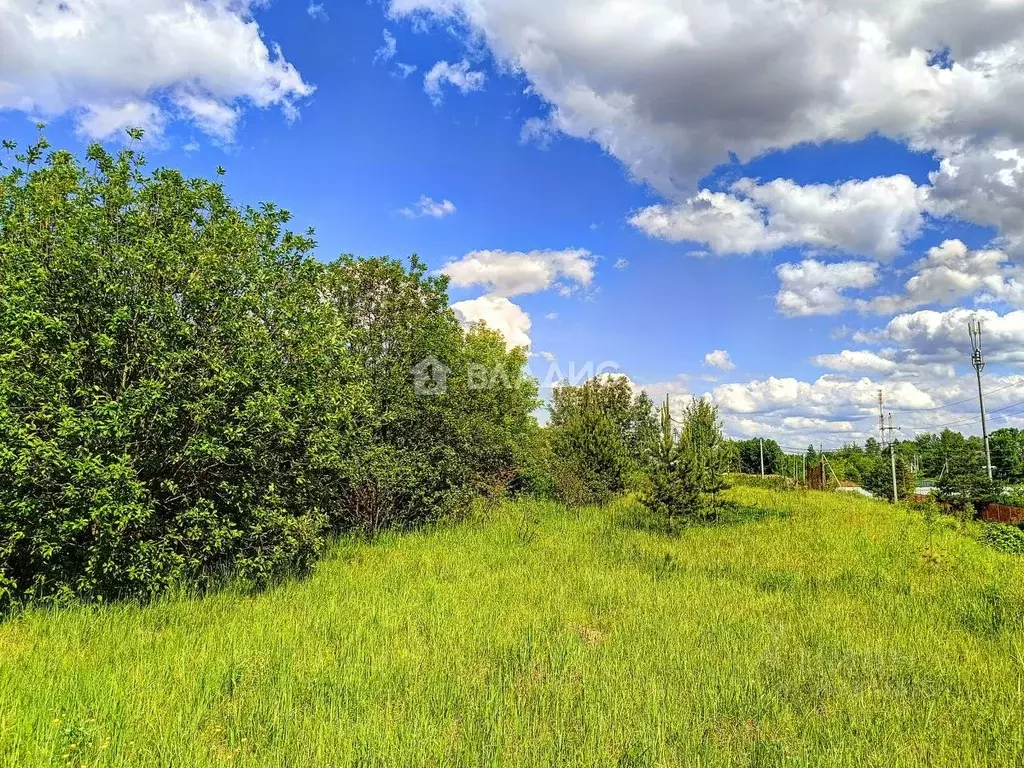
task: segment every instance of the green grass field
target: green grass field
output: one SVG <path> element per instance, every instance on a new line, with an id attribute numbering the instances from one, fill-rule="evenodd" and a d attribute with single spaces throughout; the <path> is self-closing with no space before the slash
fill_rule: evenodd
<path id="1" fill-rule="evenodd" d="M 851 496 L 733 489 L 731 498 L 773 512 L 756 522 L 690 529 L 674 539 L 638 528 L 639 510 L 632 502 L 574 512 L 541 503 L 507 504 L 486 521 L 338 545 L 313 576 L 249 597 L 228 591 L 202 598 L 175 598 L 146 607 L 120 606 L 27 612 L 0 625 L 0 763 L 4 766 L 383 766 L 1024 765 L 1024 561 L 983 547 L 950 520 L 940 521 L 930 536 L 921 515 Z"/>

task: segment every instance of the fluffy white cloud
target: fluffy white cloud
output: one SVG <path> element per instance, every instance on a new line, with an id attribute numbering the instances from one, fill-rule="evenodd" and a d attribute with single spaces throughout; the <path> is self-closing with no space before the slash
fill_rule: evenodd
<path id="1" fill-rule="evenodd" d="M 1024 306 L 1024 284 L 1017 280 L 1022 275 L 1020 267 L 1010 264 L 1008 255 L 1000 250 L 970 250 L 961 240 L 948 240 L 929 250 L 926 256 L 914 265 L 916 272 L 904 285 L 904 293 L 880 296 L 857 302 L 861 310 L 887 314 L 935 303 L 942 304 L 954 303 L 962 298 L 979 294 L 983 300 L 996 300 Z"/>
<path id="2" fill-rule="evenodd" d="M 938 171 L 931 173 L 930 210 L 937 216 L 956 216 L 979 224 L 995 227 L 1000 233 L 1004 246 L 1018 255 L 1024 246 L 1024 156 L 1018 148 L 1010 147 L 1002 149 L 976 150 L 956 154 L 942 160 Z"/>
<path id="3" fill-rule="evenodd" d="M 466 327 L 482 322 L 490 328 L 501 332 L 509 349 L 521 346 L 530 347 L 531 341 L 529 334 L 531 327 L 531 320 L 528 314 L 520 307 L 503 296 L 486 295 L 475 299 L 457 302 L 452 307 L 461 324 Z"/>
<path id="4" fill-rule="evenodd" d="M 534 143 L 542 149 L 547 149 L 552 141 L 557 135 L 557 130 L 553 129 L 548 120 L 536 117 L 532 117 L 523 122 L 520 132 L 520 143 L 525 144 Z"/>
<path id="5" fill-rule="evenodd" d="M 822 442 L 830 448 L 847 441 L 861 442 L 868 437 L 877 437 L 878 391 L 883 390 L 885 412 L 893 412 L 895 425 L 902 427 L 901 437 L 911 439 L 919 433 L 939 430 L 950 425 L 967 434 L 980 434 L 975 377 L 972 371 L 962 376 L 937 376 L 927 380 L 908 382 L 886 378 L 874 380 L 870 378 L 850 379 L 830 374 L 813 381 L 775 378 L 717 387 L 709 394 L 720 408 L 726 433 L 733 436 L 762 436 L 776 438 L 781 444 L 797 449 L 808 444 Z M 1024 393 L 1024 375 L 987 375 L 985 380 L 986 404 L 992 425 L 1004 426 L 1021 417 L 1016 411 Z"/>
<path id="6" fill-rule="evenodd" d="M 390 0 L 395 16 L 421 12 L 466 23 L 500 60 L 529 78 L 535 92 L 552 106 L 548 120 L 551 130 L 598 142 L 635 174 L 673 197 L 734 152 L 741 160 L 804 142 L 859 139 L 877 132 L 909 141 L 913 147 L 951 153 L 959 148 L 983 144 L 999 136 L 1018 143 L 1024 138 L 1024 114 L 1016 107 L 1024 93 L 1024 72 L 1019 65 L 1019 43 L 1024 36 L 1024 4 L 1003 0 L 911 0 L 895 3 L 855 0 L 720 0 L 635 0 L 629 3 L 612 0 Z M 947 48 L 952 65 L 943 67 L 928 52 Z"/>
<path id="7" fill-rule="evenodd" d="M 763 184 L 750 179 L 742 179 L 732 185 L 730 193 L 703 191 L 677 205 L 655 205 L 642 210 L 631 218 L 631 223 L 650 235 L 672 241 L 694 241 L 706 244 L 714 253 L 751 253 L 795 245 L 829 248 L 887 259 L 894 257 L 920 232 L 927 195 L 926 188 L 916 186 L 905 174 L 833 185 L 821 184 L 801 186 L 790 180 L 779 179 Z"/>
<path id="8" fill-rule="evenodd" d="M 919 188 L 905 175 L 878 177 L 863 181 L 850 181 L 836 185 L 818 184 L 802 186 L 781 178 L 765 184 L 757 184 L 747 178 L 734 185 L 734 189 L 746 195 L 767 213 L 769 230 L 777 232 L 789 243 L 839 249 L 889 260 L 899 254 L 906 243 L 916 238 L 923 224 L 922 211 L 926 196 L 924 188 Z"/>
<path id="9" fill-rule="evenodd" d="M 186 90 L 173 95 L 174 102 L 192 116 L 193 122 L 205 132 L 211 135 L 226 141 L 232 141 L 239 114 L 237 109 L 216 99 L 197 95 Z"/>
<path id="10" fill-rule="evenodd" d="M 916 350 L 888 347 L 879 351 L 865 350 L 843 350 L 838 353 L 823 354 L 812 357 L 811 362 L 826 369 L 848 373 L 864 372 L 883 376 L 889 381 L 903 380 L 921 382 L 944 378 L 949 379 L 956 375 L 956 369 L 952 362 L 932 359 L 920 354 Z"/>
<path id="11" fill-rule="evenodd" d="M 685 375 L 680 375 L 673 380 L 646 384 L 634 384 L 634 390 L 638 392 L 642 391 L 650 398 L 656 408 L 660 407 L 668 402 L 671 414 L 677 418 L 681 417 L 685 408 L 690 402 L 693 396 L 689 383 L 689 377 Z"/>
<path id="12" fill-rule="evenodd" d="M 799 449 L 812 442 L 835 447 L 845 441 L 862 441 L 876 431 L 878 389 L 884 389 L 887 409 L 903 411 L 920 411 L 941 405 L 931 390 L 916 382 L 878 381 L 866 377 L 855 379 L 828 373 L 814 381 L 804 381 L 793 378 L 776 378 L 721 385 L 713 389 L 708 395 L 720 408 L 726 433 L 735 436 L 770 436 L 791 449 Z"/>
<path id="13" fill-rule="evenodd" d="M 486 78 L 485 73 L 471 70 L 468 61 L 463 60 L 457 63 L 452 64 L 446 61 L 439 61 L 424 75 L 424 92 L 428 94 L 435 105 L 439 105 L 443 100 L 443 85 L 447 83 L 460 91 L 463 95 L 483 89 Z"/>
<path id="14" fill-rule="evenodd" d="M 857 378 L 842 374 L 827 374 L 811 381 L 782 377 L 719 385 L 702 395 L 718 405 L 726 436 L 737 438 L 762 436 L 775 439 L 789 451 L 801 451 L 811 442 L 834 449 L 847 442 L 862 442 L 869 437 L 878 437 L 878 391 L 883 390 L 885 410 L 893 412 L 895 424 L 902 427 L 901 437 L 912 439 L 918 433 L 938 430 L 951 423 L 966 434 L 980 433 L 980 422 L 977 417 L 976 383 L 973 371 L 958 376 L 945 368 L 936 373 L 922 367 L 920 376 L 912 381 L 900 379 L 900 372 Z M 986 403 L 993 424 L 1019 426 L 1024 420 L 1018 405 L 1024 397 L 1024 375 L 987 375 L 985 379 Z M 668 394 L 673 410 L 683 408 L 691 396 L 687 378 L 683 376 L 671 381 L 638 385 L 659 405 Z"/>
<path id="15" fill-rule="evenodd" d="M 268 47 L 253 16 L 254 0 L 208 0 L 199 4 L 185 0 L 69 0 L 60 3 L 31 0 L 5 0 L 0 7 L 0 109 L 15 109 L 41 115 L 58 115 L 72 110 L 78 117 L 79 132 L 104 139 L 135 120 L 157 134 L 170 117 L 182 117 L 219 138 L 229 139 L 245 106 L 280 107 L 289 119 L 295 116 L 297 103 L 314 92 L 276 46 Z"/>
<path id="16" fill-rule="evenodd" d="M 771 377 L 765 380 L 720 385 L 711 392 L 713 399 L 722 409 L 732 413 L 756 414 L 798 409 L 801 415 L 818 416 L 847 413 L 852 409 L 877 408 L 877 383 L 868 378 L 854 380 L 831 374 L 827 374 L 812 382 L 801 381 L 794 378 L 781 378 Z M 905 409 L 925 409 L 937 405 L 931 394 L 912 382 L 895 382 L 887 386 L 887 398 L 891 403 L 891 407 Z"/>
<path id="17" fill-rule="evenodd" d="M 864 371 L 884 374 L 895 373 L 897 366 L 895 362 L 874 352 L 863 350 L 843 350 L 839 353 L 818 355 L 812 358 L 812 362 L 821 367 L 837 371 L 851 372 Z"/>
<path id="18" fill-rule="evenodd" d="M 855 340 L 865 343 L 883 343 L 895 345 L 912 353 L 914 361 L 969 364 L 971 349 L 967 328 L 968 319 L 979 319 L 983 325 L 983 350 L 988 360 L 994 362 L 1024 362 L 1024 311 L 1012 311 L 1002 315 L 994 311 L 956 308 L 946 311 L 924 310 L 898 315 L 877 331 L 856 333 Z"/>
<path id="19" fill-rule="evenodd" d="M 614 268 L 619 269 L 625 269 L 629 264 L 628 260 L 622 258 L 618 258 L 614 264 Z"/>
<path id="20" fill-rule="evenodd" d="M 823 432 L 839 433 L 850 432 L 854 431 L 854 424 L 848 421 L 830 421 L 825 419 L 805 417 L 784 417 L 781 423 L 783 428 L 787 430 L 816 433 Z"/>
<path id="21" fill-rule="evenodd" d="M 675 242 L 690 241 L 705 243 L 715 254 L 742 253 L 770 250 L 784 246 L 786 242 L 779 233 L 770 231 L 762 218 L 762 214 L 750 200 L 739 198 L 731 194 L 704 189 L 678 205 L 655 205 L 643 209 L 629 219 L 631 224 L 651 236 Z"/>
<path id="22" fill-rule="evenodd" d="M 543 291 L 555 285 L 557 280 L 566 280 L 575 285 L 588 286 L 593 280 L 595 259 L 589 251 L 582 249 L 568 249 L 559 251 L 510 252 L 499 250 L 483 250 L 470 252 L 457 261 L 448 262 L 441 270 L 451 278 L 452 284 L 458 287 L 482 286 L 495 295 L 506 296 Z M 571 292 L 570 286 L 562 284 L 559 292 Z"/>
<path id="23" fill-rule="evenodd" d="M 705 241 L 717 252 L 766 250 L 782 232 L 768 227 L 736 195 L 696 191 L 698 181 L 713 168 L 736 157 L 743 162 L 770 151 L 829 141 L 855 141 L 878 133 L 907 143 L 912 149 L 935 153 L 944 163 L 934 177 L 927 210 L 997 227 L 1011 252 L 1024 251 L 1024 65 L 1024 4 L 1016 0 L 652 0 L 563 0 L 390 0 L 390 13 L 465 29 L 471 49 L 484 42 L 504 69 L 524 74 L 532 91 L 550 106 L 547 115 L 528 119 L 521 136 L 546 143 L 559 134 L 596 142 L 619 160 L 634 178 L 645 180 L 677 204 L 648 209 L 636 223 L 658 236 Z M 830 245 L 889 259 L 919 225 L 919 189 L 911 196 L 894 187 L 892 205 L 863 204 L 857 213 L 827 199 L 834 210 L 810 217 L 839 229 L 816 233 Z M 828 191 L 811 188 L 793 194 L 783 189 L 788 200 L 810 200 Z"/>
<path id="24" fill-rule="evenodd" d="M 727 350 L 720 350 L 716 349 L 708 353 L 704 357 L 704 365 L 721 370 L 726 371 L 734 370 L 735 366 Z"/>
<path id="25" fill-rule="evenodd" d="M 844 291 L 869 288 L 879 282 L 878 265 L 872 262 L 851 261 L 828 264 L 811 259 L 796 263 L 781 264 L 775 269 L 780 281 L 780 288 L 776 296 L 776 304 L 782 314 L 789 316 L 802 316 L 838 314 L 852 306 L 851 299 L 845 295 Z"/>
<path id="26" fill-rule="evenodd" d="M 98 139 L 106 139 L 122 135 L 127 128 L 141 128 L 151 135 L 161 135 L 167 118 L 159 107 L 151 102 L 139 101 L 130 101 L 121 104 L 91 105 L 85 108 L 78 121 L 78 132 L 87 137 Z"/>
<path id="27" fill-rule="evenodd" d="M 307 13 L 311 18 L 322 21 L 327 21 L 329 18 L 328 14 L 323 3 L 311 2 L 307 8 Z"/>
<path id="28" fill-rule="evenodd" d="M 434 218 L 441 218 L 456 213 L 456 206 L 448 199 L 438 202 L 423 194 L 414 206 L 407 207 L 402 209 L 401 213 L 409 218 L 429 217 Z"/>

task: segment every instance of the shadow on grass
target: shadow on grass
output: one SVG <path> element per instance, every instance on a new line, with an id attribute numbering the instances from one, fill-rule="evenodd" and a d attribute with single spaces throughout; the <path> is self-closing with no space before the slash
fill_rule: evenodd
<path id="1" fill-rule="evenodd" d="M 715 503 L 707 506 L 690 515 L 669 518 L 653 512 L 638 502 L 624 506 L 616 515 L 616 521 L 622 528 L 650 533 L 674 536 L 680 534 L 687 529 L 738 525 L 759 522 L 768 519 L 782 519 L 790 516 L 789 512 L 782 510 L 744 505 L 731 501 L 719 500 Z"/>

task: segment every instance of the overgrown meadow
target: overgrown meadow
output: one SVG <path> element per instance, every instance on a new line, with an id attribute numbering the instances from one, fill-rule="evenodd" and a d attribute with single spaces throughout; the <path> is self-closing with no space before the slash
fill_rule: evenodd
<path id="1" fill-rule="evenodd" d="M 288 232 L 289 215 L 271 204 L 242 208 L 228 198 L 221 183 L 148 167 L 131 147 L 113 155 L 96 145 L 80 160 L 41 141 L 23 150 L 6 141 L 0 154 L 0 766 L 373 766 L 1012 765 L 1024 762 L 1024 535 L 1017 527 L 982 528 L 968 520 L 972 505 L 994 489 L 944 432 L 931 456 L 944 456 L 944 492 L 958 517 L 852 497 L 795 491 L 793 476 L 728 487 L 726 470 L 764 467 L 764 442 L 725 440 L 716 406 L 704 399 L 658 409 L 622 375 L 564 383 L 553 389 L 546 426 L 537 422 L 538 383 L 526 370 L 527 354 L 484 325 L 464 328 L 450 307 L 446 281 L 417 260 L 318 258 L 314 235 Z M 849 452 L 846 463 L 886 490 L 891 472 L 876 446 Z M 782 451 L 768 440 L 769 471 Z M 914 480 L 903 457 L 905 487 Z"/>
<path id="2" fill-rule="evenodd" d="M 408 534 L 339 542 L 312 576 L 255 595 L 224 591 L 205 597 L 170 596 L 153 604 L 28 611 L 0 627 L 0 764 L 23 766 L 633 765 L 1010 766 L 1024 761 L 1024 569 L 1020 560 L 978 544 L 970 527 L 946 518 L 928 523 L 916 512 L 850 496 L 735 488 L 726 494 L 749 512 L 732 524 L 690 527 L 673 537 L 652 529 L 649 513 L 633 501 L 573 511 L 553 503 L 509 502 L 485 517 Z"/>

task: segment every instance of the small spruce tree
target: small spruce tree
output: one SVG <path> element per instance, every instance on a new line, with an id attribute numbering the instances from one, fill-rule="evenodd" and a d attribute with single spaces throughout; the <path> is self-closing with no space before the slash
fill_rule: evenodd
<path id="1" fill-rule="evenodd" d="M 694 482 L 702 498 L 702 507 L 714 507 L 717 502 L 717 494 L 725 487 L 724 478 L 727 457 L 726 442 L 723 435 L 717 409 L 711 402 L 702 398 L 693 398 L 684 411 L 681 443 L 683 451 L 692 457 L 691 461 L 695 475 Z"/>
<path id="2" fill-rule="evenodd" d="M 659 428 L 651 441 L 649 452 L 650 481 L 649 486 L 641 497 L 642 503 L 655 513 L 670 522 L 692 515 L 699 508 L 700 492 L 698 481 L 697 458 L 694 450 L 688 450 L 674 429 L 667 397 L 666 402 L 659 410 Z"/>

